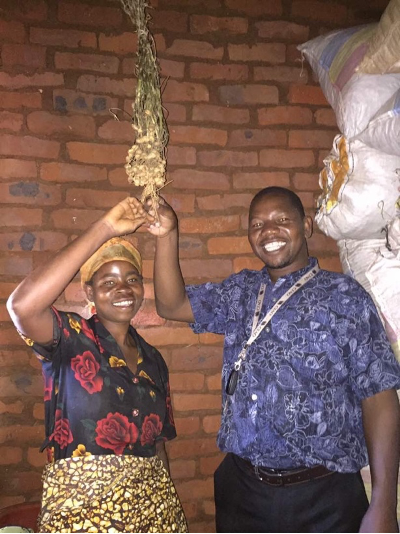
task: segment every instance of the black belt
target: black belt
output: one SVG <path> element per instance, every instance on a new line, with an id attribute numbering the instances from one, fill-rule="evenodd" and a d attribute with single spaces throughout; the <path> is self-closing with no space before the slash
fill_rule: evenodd
<path id="1" fill-rule="evenodd" d="M 317 465 L 309 468 L 307 467 L 303 467 L 295 468 L 290 470 L 272 469 L 254 465 L 249 461 L 242 458 L 238 458 L 246 467 L 250 471 L 262 482 L 270 485 L 279 486 L 285 486 L 297 484 L 324 477 L 334 474 L 334 471 L 330 471 L 324 465 Z"/>

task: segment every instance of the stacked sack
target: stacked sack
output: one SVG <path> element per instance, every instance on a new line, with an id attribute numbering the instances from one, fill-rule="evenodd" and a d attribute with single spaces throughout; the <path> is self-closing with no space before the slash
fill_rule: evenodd
<path id="1" fill-rule="evenodd" d="M 322 191 L 318 201 L 317 224 L 325 234 L 337 240 L 343 271 L 358 280 L 372 296 L 379 311 L 396 356 L 400 359 L 400 127 L 400 0 L 391 0 L 379 23 L 360 26 L 332 32 L 302 44 L 298 48 L 306 57 L 318 79 L 325 96 L 335 112 L 337 123 L 341 134 L 334 139 L 332 151 L 324 161 L 324 168 L 321 172 L 319 181 Z"/>

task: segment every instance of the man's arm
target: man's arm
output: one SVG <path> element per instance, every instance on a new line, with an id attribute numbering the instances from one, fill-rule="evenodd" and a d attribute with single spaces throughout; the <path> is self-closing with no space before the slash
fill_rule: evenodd
<path id="1" fill-rule="evenodd" d="M 400 445 L 400 412 L 399 401 L 395 390 L 391 389 L 374 395 L 363 400 L 362 405 L 364 432 L 367 445 L 371 473 L 372 491 L 370 506 L 361 523 L 360 532 L 398 532 L 398 525 L 396 516 L 397 496 L 397 484 L 399 467 Z"/>
<path id="2" fill-rule="evenodd" d="M 194 322 L 194 318 L 189 299 L 187 295 L 179 261 L 179 248 L 178 224 L 176 215 L 172 208 L 161 198 L 158 210 L 157 223 L 150 225 L 149 232 L 157 236 L 154 269 L 154 283 L 156 308 L 159 315 L 167 319 L 185 322 Z M 156 216 L 151 207 L 150 214 Z"/>

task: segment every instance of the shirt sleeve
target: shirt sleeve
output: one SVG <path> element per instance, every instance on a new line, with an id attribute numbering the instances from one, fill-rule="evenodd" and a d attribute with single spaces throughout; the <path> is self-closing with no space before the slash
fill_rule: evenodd
<path id="1" fill-rule="evenodd" d="M 386 390 L 400 388 L 400 366 L 392 350 L 384 328 L 374 303 L 366 291 L 362 290 L 359 296 L 360 302 L 360 311 L 353 338 L 350 342 L 353 346 L 350 352 L 353 386 L 355 392 L 361 400 Z"/>
<path id="2" fill-rule="evenodd" d="M 197 285 L 190 285 L 186 286 L 186 290 L 192 309 L 195 320 L 190 326 L 195 333 L 202 333 L 207 332 L 219 334 L 225 334 L 227 319 L 232 307 L 236 295 L 240 290 L 242 274 L 236 275 L 232 275 L 220 283 L 208 283 Z"/>
<path id="3" fill-rule="evenodd" d="M 62 329 L 62 318 L 61 316 L 62 312 L 59 312 L 55 307 L 51 307 L 53 318 L 53 338 L 52 342 L 46 345 L 40 344 L 29 338 L 23 334 L 19 330 L 18 332 L 21 337 L 28 346 L 31 347 L 38 359 L 41 360 L 52 361 L 60 346 L 61 335 Z"/>

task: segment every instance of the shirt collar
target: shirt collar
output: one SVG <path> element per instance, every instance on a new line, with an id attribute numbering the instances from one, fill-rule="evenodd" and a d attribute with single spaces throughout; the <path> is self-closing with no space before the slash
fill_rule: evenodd
<path id="1" fill-rule="evenodd" d="M 292 285 L 298 281 L 304 274 L 314 268 L 318 263 L 317 259 L 313 257 L 309 257 L 307 266 L 298 270 L 288 274 L 279 278 L 274 285 L 274 288 L 278 288 L 287 283 L 288 282 Z M 271 284 L 271 279 L 266 266 L 262 270 L 269 282 Z"/>

